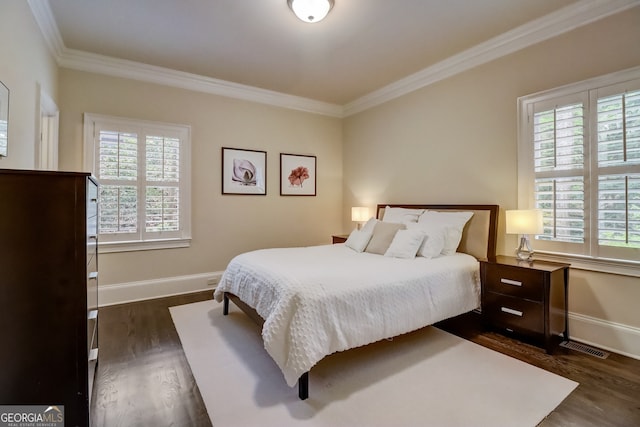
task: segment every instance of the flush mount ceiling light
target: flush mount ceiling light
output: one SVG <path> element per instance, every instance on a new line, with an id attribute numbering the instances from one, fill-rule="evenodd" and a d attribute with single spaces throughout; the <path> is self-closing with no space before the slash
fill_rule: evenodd
<path id="1" fill-rule="evenodd" d="M 318 22 L 324 19 L 334 5 L 334 0 L 287 0 L 288 5 L 297 17 L 301 20 L 308 23 L 313 23 Z"/>

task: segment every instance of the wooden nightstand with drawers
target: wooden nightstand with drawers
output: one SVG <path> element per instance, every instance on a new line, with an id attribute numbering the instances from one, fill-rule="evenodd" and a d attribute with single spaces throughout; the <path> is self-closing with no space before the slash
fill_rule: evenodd
<path id="1" fill-rule="evenodd" d="M 332 235 L 332 243 L 335 244 L 342 243 L 346 242 L 346 241 L 349 236 L 348 234 L 344 235 Z"/>
<path id="2" fill-rule="evenodd" d="M 482 287 L 482 316 L 486 325 L 507 333 L 530 339 L 550 353 L 559 341 L 569 339 L 567 312 L 567 293 L 569 273 L 569 265 L 535 260 L 531 261 L 521 261 L 513 257 L 498 256 L 495 261 L 481 261 L 480 268 Z"/>

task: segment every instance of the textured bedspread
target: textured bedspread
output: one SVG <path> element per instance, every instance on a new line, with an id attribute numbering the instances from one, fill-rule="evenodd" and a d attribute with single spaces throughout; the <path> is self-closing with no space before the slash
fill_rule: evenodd
<path id="1" fill-rule="evenodd" d="M 461 253 L 435 259 L 397 259 L 369 253 L 358 253 L 342 245 L 328 245 L 299 248 L 266 249 L 245 253 L 234 258 L 227 267 L 214 294 L 216 301 L 222 301 L 224 292 L 230 292 L 255 309 L 265 321 L 262 332 L 265 348 L 283 372 L 288 385 L 294 386 L 300 376 L 327 355 L 412 331 L 450 317 L 475 309 L 480 303 L 479 269 L 477 259 Z"/>

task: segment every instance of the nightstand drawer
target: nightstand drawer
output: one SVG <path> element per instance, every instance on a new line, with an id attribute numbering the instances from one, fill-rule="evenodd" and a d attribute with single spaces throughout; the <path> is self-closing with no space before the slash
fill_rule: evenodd
<path id="1" fill-rule="evenodd" d="M 482 311 L 493 324 L 516 330 L 544 334 L 544 307 L 542 303 L 539 303 L 498 294 L 491 292 L 487 292 L 483 302 Z"/>
<path id="2" fill-rule="evenodd" d="M 494 292 L 535 301 L 543 301 L 544 297 L 544 274 L 538 271 L 502 265 L 492 264 L 486 265 L 486 280 L 485 285 L 487 291 Z"/>

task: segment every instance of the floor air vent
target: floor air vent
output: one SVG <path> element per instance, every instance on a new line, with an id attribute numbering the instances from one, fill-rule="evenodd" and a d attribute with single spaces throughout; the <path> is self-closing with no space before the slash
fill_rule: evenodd
<path id="1" fill-rule="evenodd" d="M 596 357 L 603 359 L 606 359 L 609 355 L 609 353 L 595 348 L 587 345 L 571 341 L 563 341 L 560 346 L 577 351 Z"/>

